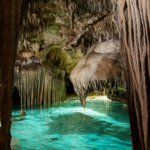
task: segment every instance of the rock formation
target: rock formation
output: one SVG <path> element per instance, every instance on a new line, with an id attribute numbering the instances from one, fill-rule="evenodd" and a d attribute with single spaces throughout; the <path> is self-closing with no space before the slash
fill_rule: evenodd
<path id="1" fill-rule="evenodd" d="M 85 108 L 85 102 L 88 91 L 99 90 L 106 87 L 110 87 L 111 89 L 120 82 L 124 80 L 123 74 L 122 72 L 123 70 L 121 64 L 121 56 L 119 50 L 120 41 L 115 41 L 111 40 L 109 41 L 103 42 L 99 42 L 91 47 L 87 53 L 78 63 L 71 73 L 70 77 L 72 82 L 73 83 L 75 92 L 77 93 L 80 98 L 81 103 Z"/>
<path id="2" fill-rule="evenodd" d="M 80 59 L 81 57 L 81 52 L 83 56 L 87 53 L 87 49 L 89 48 L 98 41 L 104 41 L 118 38 L 118 34 L 117 29 L 115 25 L 112 21 L 112 5 L 110 2 L 106 8 L 104 1 L 100 1 L 98 7 L 99 7 L 99 12 L 98 14 L 97 6 L 91 7 L 92 1 L 84 2 L 87 6 L 80 10 L 80 7 L 83 2 L 77 1 L 67 1 L 62 0 L 58 1 L 42 1 L 44 2 L 37 1 L 33 1 L 26 6 L 28 6 L 25 10 L 20 29 L 18 43 L 16 61 L 14 65 L 22 67 L 29 64 L 41 64 L 45 62 L 49 62 L 65 71 L 65 78 L 67 90 L 73 87 L 69 79 L 69 76 L 72 70 Z M 72 48 L 75 52 L 70 52 Z M 64 52 L 60 52 L 62 48 Z M 98 1 L 93 2 L 97 3 Z M 89 8 L 89 10 L 86 9 Z"/>
<path id="3" fill-rule="evenodd" d="M 123 1 L 112 0 L 113 4 L 114 12 L 114 21 L 115 21 L 119 31 L 121 39 L 121 51 L 123 58 L 123 63 L 125 74 L 127 89 L 128 96 L 129 112 L 131 128 L 131 134 L 133 146 L 133 150 L 150 150 L 150 127 L 149 129 L 150 123 L 150 111 L 149 113 L 150 106 L 150 102 L 149 104 L 150 98 L 150 78 L 149 80 L 150 72 L 150 64 L 149 60 L 150 56 L 150 4 L 149 0 L 121 0 Z"/>
<path id="4" fill-rule="evenodd" d="M 0 92 L 0 111 L 1 117 L 0 115 L 1 120 L 0 135 L 0 149 L 3 150 L 11 150 L 10 145 L 11 137 L 10 133 L 11 121 L 10 122 L 12 107 L 12 88 L 13 80 L 14 72 L 13 74 L 15 58 L 16 51 L 17 35 L 20 21 L 21 7 L 22 1 L 20 0 L 14 0 L 10 2 L 9 0 L 1 0 L 0 3 L 0 50 L 1 48 L 0 55 L 0 85 L 1 83 Z"/>
<path id="5" fill-rule="evenodd" d="M 29 107 L 34 105 L 51 104 L 51 103 L 63 101 L 65 99 L 65 95 L 66 91 L 64 78 L 65 72 L 55 67 L 53 67 L 47 64 L 41 64 L 43 65 L 31 63 L 33 64 L 25 65 L 26 66 L 20 68 L 16 67 L 15 68 L 16 72 L 15 70 L 14 84 L 18 89 L 20 98 L 21 100 L 21 108 L 25 106 L 27 106 Z"/>
<path id="6" fill-rule="evenodd" d="M 17 52 L 17 59 L 20 64 L 23 68 L 28 65 L 33 63 L 33 58 L 37 58 L 36 63 L 34 60 L 34 65 L 39 65 L 38 63 L 42 58 L 42 62 L 46 61 L 46 57 L 50 50 L 49 45 L 60 42 L 64 40 L 65 34 L 71 31 L 71 27 L 78 34 L 79 32 L 91 24 L 95 23 L 106 15 L 111 17 L 112 5 L 108 0 L 107 7 L 105 1 L 101 0 L 79 1 L 81 0 L 74 1 L 74 11 L 72 14 L 72 21 L 70 21 L 70 9 L 73 1 L 67 0 L 52 1 L 44 0 L 29 0 L 23 1 L 13 0 L 10 4 L 10 2 L 6 0 L 2 0 L 0 7 L 0 19 L 1 23 L 0 25 L 1 29 L 0 36 L 1 40 L 0 44 L 1 50 L 0 68 L 1 72 L 0 79 L 1 79 L 0 96 L 0 105 L 1 119 L 2 127 L 0 131 L 0 149 L 10 149 L 10 127 L 11 123 L 10 121 L 12 101 L 11 101 L 13 78 L 13 74 L 16 50 Z M 81 48 L 83 52 L 83 55 L 85 55 L 85 47 L 89 47 L 87 44 L 90 39 L 90 35 L 87 31 L 86 37 L 84 33 L 82 40 L 84 44 Z M 97 39 L 93 38 L 96 39 L 90 44 L 96 43 Z M 109 29 L 110 23 L 109 24 L 105 24 Z M 18 79 L 19 83 L 22 79 Z M 18 71 L 18 69 L 15 70 Z"/>

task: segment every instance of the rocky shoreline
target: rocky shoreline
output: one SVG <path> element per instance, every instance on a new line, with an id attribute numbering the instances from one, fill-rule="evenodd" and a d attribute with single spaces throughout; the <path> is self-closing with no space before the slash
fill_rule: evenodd
<path id="1" fill-rule="evenodd" d="M 126 91 L 122 91 L 124 90 L 120 91 L 116 91 L 113 93 L 109 93 L 107 96 L 107 98 L 113 101 L 122 102 L 127 105 L 128 105 L 127 96 L 127 95 Z"/>

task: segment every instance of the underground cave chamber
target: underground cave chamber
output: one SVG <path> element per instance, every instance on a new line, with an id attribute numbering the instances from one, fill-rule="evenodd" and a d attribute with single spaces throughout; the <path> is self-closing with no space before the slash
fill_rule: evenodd
<path id="1" fill-rule="evenodd" d="M 140 0 L 126 0 L 122 1 L 110 0 L 37 0 L 32 0 L 22 1 L 14 0 L 14 3 L 8 5 L 2 0 L 2 18 L 4 18 L 3 24 L 1 24 L 3 30 L 0 34 L 2 47 L 2 56 L 0 56 L 0 149 L 5 150 L 23 150 L 34 149 L 39 150 L 43 149 L 47 150 L 52 149 L 57 150 L 61 149 L 70 150 L 131 150 L 148 150 L 149 146 L 149 111 L 148 94 L 150 89 L 149 84 L 149 47 L 149 28 L 150 24 L 148 19 L 150 15 L 149 7 L 149 2 L 144 0 L 145 4 Z M 9 28 L 6 20 L 12 19 Z M 10 14 L 7 17 L 3 14 Z"/>

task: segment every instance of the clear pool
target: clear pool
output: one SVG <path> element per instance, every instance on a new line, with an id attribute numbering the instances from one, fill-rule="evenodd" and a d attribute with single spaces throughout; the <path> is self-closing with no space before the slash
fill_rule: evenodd
<path id="1" fill-rule="evenodd" d="M 32 109 L 25 110 L 27 116 L 22 117 L 18 116 L 21 112 L 18 110 L 13 110 L 12 115 L 12 124 L 11 128 L 12 140 L 11 145 L 13 150 L 132 150 L 131 144 L 130 133 L 130 129 L 128 113 L 128 107 L 124 104 L 117 102 L 113 102 L 109 100 L 105 97 L 91 97 L 87 98 L 87 102 L 85 111 L 81 105 L 79 100 L 76 96 L 68 99 L 64 103 L 56 104 L 52 106 L 39 107 Z"/>

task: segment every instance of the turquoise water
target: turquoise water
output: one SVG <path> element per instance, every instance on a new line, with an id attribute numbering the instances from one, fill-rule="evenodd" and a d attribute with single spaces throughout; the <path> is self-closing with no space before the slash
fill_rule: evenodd
<path id="1" fill-rule="evenodd" d="M 128 113 L 128 107 L 124 104 L 117 102 L 113 102 L 109 100 L 105 97 L 91 97 L 87 98 L 86 110 L 82 107 L 78 98 L 74 97 L 75 98 L 68 98 L 68 100 L 63 103 L 53 105 L 52 107 L 40 107 L 28 110 L 25 110 L 27 116 L 22 117 L 18 116 L 21 112 L 17 110 L 13 110 L 12 115 L 12 125 L 11 129 L 12 139 L 11 145 L 13 150 L 132 150 L 131 144 L 130 133 L 130 129 Z"/>

